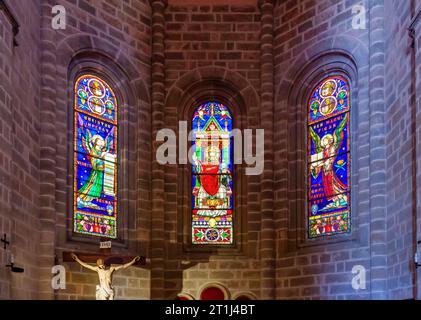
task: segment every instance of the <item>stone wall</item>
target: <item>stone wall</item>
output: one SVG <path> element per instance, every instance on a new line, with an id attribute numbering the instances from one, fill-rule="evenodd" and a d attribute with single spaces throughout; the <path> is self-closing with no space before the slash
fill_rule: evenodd
<path id="1" fill-rule="evenodd" d="M 42 24 L 43 72 L 42 109 L 43 116 L 41 127 L 44 141 L 49 141 L 41 157 L 41 164 L 43 191 L 41 208 L 46 225 L 43 230 L 45 241 L 43 248 L 43 274 L 40 294 L 42 298 L 75 299 L 93 299 L 97 281 L 96 275 L 72 263 L 64 262 L 67 272 L 67 289 L 55 292 L 50 288 L 51 270 L 56 255 L 62 264 L 62 253 L 68 251 L 95 253 L 99 251 L 99 239 L 72 236 L 72 204 L 71 200 L 72 158 L 68 156 L 73 147 L 71 119 L 73 104 L 73 84 L 77 75 L 84 72 L 94 72 L 109 79 L 119 99 L 121 127 L 120 134 L 120 172 L 119 179 L 120 214 L 123 218 L 120 231 L 123 239 L 114 244 L 112 253 L 133 256 L 138 254 L 149 256 L 150 192 L 150 95 L 150 7 L 147 1 L 137 0 L 127 1 L 103 0 L 105 1 L 57 1 L 66 8 L 67 22 L 65 31 L 51 29 L 52 1 L 42 1 Z M 133 268 L 120 272 L 115 278 L 118 299 L 147 299 L 150 295 L 148 266 L 141 268 Z"/>
<path id="2" fill-rule="evenodd" d="M 419 1 L 367 0 L 348 0 L 218 1 L 214 2 L 166 0 L 39 0 L 29 1 L 7 1 L 21 26 L 15 48 L 12 43 L 12 25 L 0 11 L 0 235 L 8 234 L 17 265 L 25 267 L 25 274 L 14 274 L 0 267 L 0 299 L 93 299 L 97 275 L 71 262 L 62 262 L 63 252 L 98 252 L 98 240 L 72 235 L 71 183 L 72 179 L 72 134 L 73 82 L 80 73 L 89 71 L 105 76 L 115 88 L 120 100 L 122 127 L 120 193 L 123 238 L 113 242 L 113 252 L 122 255 L 144 255 L 149 259 L 146 266 L 120 272 L 113 278 L 118 299 L 173 299 L 181 291 L 198 299 L 201 288 L 213 282 L 228 288 L 231 297 L 247 291 L 260 299 L 410 299 L 414 293 L 413 243 L 416 239 L 412 222 L 418 217 L 418 231 L 421 226 L 419 211 L 414 210 L 415 201 L 420 206 L 420 89 L 419 72 L 421 23 L 415 24 L 415 47 L 411 50 L 411 40 L 406 29 L 419 8 Z M 236 128 L 265 129 L 265 167 L 261 176 L 244 175 L 245 164 L 235 168 L 236 243 L 231 248 L 195 248 L 190 245 L 190 165 L 159 165 L 154 158 L 159 143 L 154 141 L 157 130 L 168 128 L 178 132 L 179 121 L 190 121 L 194 107 L 206 99 L 218 99 L 230 106 Z M 308 92 L 326 75 L 340 73 L 350 79 L 352 108 L 352 233 L 309 241 L 306 236 L 305 194 L 306 156 L 305 135 Z M 67 269 L 67 288 L 56 292 L 51 287 L 51 268 L 57 260 Z M 66 30 L 55 30 L 51 27 L 52 5 L 63 5 L 67 14 Z M 367 288 L 360 291 L 352 288 L 353 268 L 358 264 L 367 269 Z M 352 28 L 354 4 L 366 7 L 366 29 Z M 6 264 L 6 253 L 0 248 L 0 265 Z"/>
<path id="3" fill-rule="evenodd" d="M 261 122 L 260 109 L 260 56 L 261 12 L 257 2 L 251 1 L 244 5 L 216 4 L 204 4 L 198 1 L 191 1 L 186 5 L 176 1 L 170 1 L 165 10 L 165 104 L 164 120 L 160 125 L 178 131 L 178 121 L 191 121 L 192 111 L 204 99 L 221 99 L 229 104 L 234 117 L 234 127 L 257 129 Z M 259 253 L 262 235 L 261 218 L 261 176 L 245 176 L 243 167 L 236 169 L 242 179 L 236 179 L 234 188 L 237 192 L 235 205 L 237 218 L 236 248 L 220 249 L 196 250 L 189 245 L 191 231 L 188 227 L 190 194 L 190 184 L 188 180 L 190 165 L 180 165 L 163 167 L 164 214 L 161 229 L 164 235 L 163 240 L 165 244 L 162 259 L 164 266 L 163 298 L 171 298 L 180 292 L 185 292 L 198 299 L 201 287 L 209 283 L 216 282 L 228 287 L 232 295 L 241 292 L 252 292 L 260 298 L 265 285 L 262 281 L 261 264 Z"/>
<path id="4" fill-rule="evenodd" d="M 19 46 L 13 46 L 13 32 L 11 23 L 4 11 L 0 10 L 0 148 L 0 231 L 1 237 L 6 233 L 11 244 L 8 248 L 14 254 L 16 266 L 25 267 L 25 273 L 21 274 L 10 273 L 10 269 L 4 267 L 9 261 L 2 245 L 0 251 L 0 299 L 34 299 L 38 297 L 38 255 L 40 247 L 40 234 L 41 222 L 39 218 L 40 174 L 39 170 L 40 148 L 40 112 L 39 114 L 41 81 L 40 74 L 40 13 L 38 1 L 32 1 L 28 4 L 18 1 L 6 1 L 11 13 L 20 22 L 20 28 L 16 40 Z"/>
<path id="5" fill-rule="evenodd" d="M 416 138 L 415 142 L 416 150 L 416 173 L 417 171 L 416 184 L 417 188 L 416 193 L 417 205 L 416 209 L 417 215 L 417 241 L 421 240 L 421 214 L 420 216 L 421 208 L 421 169 L 421 122 L 421 63 L 420 65 L 421 57 L 421 51 L 419 48 L 421 41 L 421 25 L 419 17 L 418 22 L 414 27 L 416 38 L 415 47 L 415 59 L 416 67 L 414 71 L 416 72 L 416 109 L 415 124 Z M 419 299 L 421 299 L 421 275 L 420 270 L 418 267 L 417 278 L 418 286 L 418 290 L 417 294 Z M 421 1 L 415 1 L 414 9 L 415 15 L 421 8 Z"/>
<path id="6" fill-rule="evenodd" d="M 410 2 L 388 1 L 367 2 L 347 1 L 316 2 L 312 1 L 286 1 L 280 3 L 275 13 L 279 46 L 275 48 L 277 83 L 280 83 L 275 110 L 275 128 L 284 128 L 275 133 L 275 141 L 279 141 L 276 155 L 275 182 L 277 186 L 278 250 L 277 297 L 346 299 L 353 298 L 406 299 L 413 297 L 414 291 L 413 245 L 414 241 L 413 217 L 416 195 L 413 190 L 414 186 L 414 129 L 411 96 L 417 92 L 412 83 L 417 80 L 411 60 L 410 38 L 407 31 L 415 11 Z M 298 177 L 302 173 L 305 162 L 303 145 L 304 137 L 302 115 L 306 107 L 304 98 L 297 101 L 295 86 L 299 86 L 298 96 L 314 83 L 310 79 L 317 79 L 316 72 L 344 72 L 351 78 L 353 139 L 352 155 L 352 235 L 339 237 L 330 241 L 309 241 L 304 239 L 305 228 L 302 223 L 305 184 L 294 181 L 298 169 Z M 352 269 L 356 265 L 363 265 L 367 270 L 367 290 L 356 291 L 351 287 Z M 353 18 L 352 7 L 356 4 L 365 4 L 368 30 L 354 30 L 351 24 Z M 297 121 L 298 128 L 288 124 L 288 119 Z M 354 64 L 356 74 L 348 71 L 349 66 Z"/>
<path id="7" fill-rule="evenodd" d="M 275 212 L 277 236 L 277 279 L 276 286 L 278 299 L 333 299 L 370 298 L 371 283 L 376 276 L 370 272 L 375 252 L 370 250 L 372 219 L 371 179 L 375 173 L 370 171 L 371 138 L 377 133 L 370 123 L 371 107 L 369 82 L 375 69 L 376 61 L 369 64 L 374 53 L 370 52 L 374 42 L 381 34 L 369 28 L 369 18 L 377 18 L 376 12 L 381 9 L 381 1 L 375 2 L 371 11 L 367 10 L 367 28 L 355 30 L 351 24 L 353 18 L 352 9 L 353 5 L 362 3 L 367 8 L 371 7 L 371 2 L 363 1 L 280 1 L 276 7 L 275 14 L 275 110 L 274 114 L 275 128 Z M 323 239 L 308 240 L 306 236 L 306 187 L 305 183 L 306 169 L 306 105 L 311 89 L 327 74 L 342 74 L 350 79 L 351 92 L 352 154 L 352 233 Z M 354 291 L 351 285 L 353 275 L 352 268 L 356 265 L 363 265 L 367 270 L 368 285 L 366 290 Z"/>
<path id="8" fill-rule="evenodd" d="M 416 94 L 415 89 L 417 77 L 413 59 L 417 48 L 411 49 L 411 38 L 407 30 L 399 26 L 410 26 L 412 18 L 415 12 L 415 8 L 411 8 L 411 2 L 386 1 L 385 11 L 387 20 L 386 29 L 388 35 L 386 43 L 386 63 L 388 67 L 386 73 L 387 80 L 385 89 L 386 121 L 387 132 L 386 137 L 387 153 L 387 182 L 388 186 L 386 195 L 387 199 L 387 241 L 388 289 L 392 299 L 409 299 L 413 297 L 413 260 L 414 252 L 413 248 L 414 236 L 413 225 L 414 187 L 412 177 L 416 157 L 414 149 L 414 128 L 412 127 L 415 114 L 415 103 L 411 96 Z M 419 36 L 420 28 L 418 23 L 415 27 L 416 36 Z"/>

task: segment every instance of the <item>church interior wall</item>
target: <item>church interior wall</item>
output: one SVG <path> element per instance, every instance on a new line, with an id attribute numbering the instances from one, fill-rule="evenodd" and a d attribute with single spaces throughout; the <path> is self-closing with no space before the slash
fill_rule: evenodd
<path id="1" fill-rule="evenodd" d="M 385 196 L 387 200 L 386 217 L 386 223 L 387 235 L 386 240 L 388 287 L 392 299 L 410 299 L 413 295 L 413 275 L 414 271 L 413 258 L 415 253 L 411 244 L 415 241 L 413 225 L 414 213 L 413 208 L 414 186 L 412 178 L 413 167 L 416 157 L 413 148 L 413 125 L 412 120 L 416 106 L 410 97 L 418 92 L 419 88 L 415 89 L 417 78 L 412 60 L 419 48 L 411 48 L 411 39 L 408 35 L 408 31 L 400 26 L 410 25 L 415 13 L 415 7 L 416 1 L 399 2 L 393 1 L 385 1 L 385 10 L 387 23 L 385 27 L 387 36 L 385 43 L 385 61 L 387 65 L 385 87 L 385 115 L 386 133 L 385 137 L 386 151 L 386 177 L 387 187 Z M 419 23 L 415 24 L 416 32 L 420 30 Z"/>
<path id="2" fill-rule="evenodd" d="M 66 30 L 51 29 L 52 1 L 36 0 L 25 6 L 22 1 L 6 1 L 20 24 L 15 47 L 12 23 L 0 9 L 0 203 L 0 236 L 6 233 L 17 265 L 25 267 L 24 274 L 13 274 L 6 268 L 0 268 L 0 299 L 94 299 L 97 275 L 72 262 L 63 261 L 64 252 L 97 252 L 99 240 L 72 234 L 71 192 L 73 83 L 78 75 L 88 71 L 106 78 L 116 89 L 121 106 L 120 169 L 121 239 L 113 242 L 113 253 L 127 256 L 143 255 L 147 258 L 146 265 L 118 272 L 113 281 L 118 299 L 174 299 L 180 293 L 197 300 L 203 288 L 213 284 L 222 287 L 231 298 L 245 294 L 258 299 L 411 299 L 415 293 L 414 284 L 421 281 L 413 265 L 414 246 L 420 231 L 421 161 L 420 70 L 421 22 L 413 24 L 416 35 L 413 49 L 407 30 L 419 9 L 419 1 L 295 0 L 202 3 L 198 0 L 180 1 L 149 0 L 58 0 L 53 4 L 64 5 L 67 13 Z M 190 122 L 193 108 L 201 101 L 223 100 L 231 110 L 235 127 L 252 129 L 265 128 L 265 146 L 269 155 L 262 175 L 245 176 L 243 164 L 237 167 L 234 187 L 237 218 L 236 242 L 229 248 L 191 248 L 188 220 L 191 216 L 190 164 L 157 165 L 155 137 L 157 130 L 165 128 L 178 132 L 180 120 Z M 340 74 L 349 80 L 351 89 L 352 171 L 352 233 L 309 241 L 306 236 L 306 188 L 302 176 L 306 171 L 306 103 L 311 89 L 326 75 Z M 53 290 L 51 286 L 51 267 L 58 263 L 66 268 L 66 290 Z M 368 8 L 366 29 L 353 29 L 353 6 L 361 4 Z M 367 269 L 367 288 L 356 292 L 351 285 L 355 265 Z M 6 251 L 0 250 L 0 265 L 10 263 Z M 273 72 L 266 72 L 272 62 Z M 273 22 L 273 32 L 267 30 Z"/>
<path id="3" fill-rule="evenodd" d="M 27 6 L 20 2 L 15 2 L 13 9 L 14 14 L 24 19 L 26 23 L 20 27 L 19 33 L 15 39 L 19 46 L 14 45 L 14 35 L 12 22 L 2 9 L 0 12 L 0 107 L 2 115 L 0 119 L 0 139 L 1 143 L 0 168 L 0 227 L 2 234 L 6 233 L 10 242 L 10 248 L 13 253 L 16 265 L 25 266 L 25 274 L 13 274 L 6 268 L 0 268 L 0 299 L 37 299 L 38 283 L 38 267 L 40 244 L 40 231 L 42 224 L 39 218 L 40 194 L 40 172 L 39 168 L 41 148 L 40 131 L 40 99 L 39 94 L 41 90 L 40 80 L 40 61 L 41 57 L 40 38 L 40 10 L 38 1 L 33 1 Z M 0 256 L 0 262 L 2 266 L 10 263 L 10 256 L 2 249 Z"/>

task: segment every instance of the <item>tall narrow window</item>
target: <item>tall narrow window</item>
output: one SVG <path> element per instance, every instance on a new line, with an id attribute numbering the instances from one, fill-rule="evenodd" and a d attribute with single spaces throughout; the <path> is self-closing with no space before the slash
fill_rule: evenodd
<path id="1" fill-rule="evenodd" d="M 309 101 L 308 120 L 308 205 L 309 237 L 314 238 L 319 236 L 332 235 L 350 231 L 350 167 L 351 163 L 350 148 L 350 133 L 349 129 L 350 117 L 350 92 L 347 80 L 339 76 L 332 76 L 322 81 L 314 90 Z"/>
<path id="2" fill-rule="evenodd" d="M 233 231 L 232 166 L 232 153 L 231 144 L 232 118 L 230 112 L 223 104 L 216 102 L 209 102 L 200 106 L 195 110 L 192 121 L 192 130 L 194 130 L 194 137 L 193 145 L 194 149 L 192 171 L 192 243 L 198 245 L 228 245 L 233 243 Z"/>
<path id="3" fill-rule="evenodd" d="M 89 235 L 113 238 L 117 238 L 117 154 L 117 139 L 118 135 L 117 106 L 116 97 L 109 85 L 98 77 L 91 75 L 83 75 L 75 82 L 74 117 L 74 193 L 73 199 L 74 227 L 75 232 Z"/>

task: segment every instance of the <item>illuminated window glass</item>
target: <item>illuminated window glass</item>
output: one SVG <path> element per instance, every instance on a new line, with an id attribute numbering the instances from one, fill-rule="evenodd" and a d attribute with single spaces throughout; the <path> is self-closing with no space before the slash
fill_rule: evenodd
<path id="1" fill-rule="evenodd" d="M 196 245 L 229 245 L 233 243 L 233 211 L 232 152 L 231 144 L 232 118 L 230 112 L 223 104 L 216 102 L 208 102 L 195 109 L 192 121 L 192 130 L 194 130 L 194 137 L 193 145 L 194 149 L 192 171 L 192 242 Z"/>
<path id="2" fill-rule="evenodd" d="M 322 81 L 314 90 L 309 101 L 308 120 L 308 149 L 307 153 L 308 171 L 308 215 L 309 237 L 312 238 L 349 232 L 351 228 L 350 221 L 350 168 L 351 163 L 350 148 L 350 94 L 348 82 L 340 76 L 333 76 Z"/>
<path id="3" fill-rule="evenodd" d="M 74 127 L 74 182 L 73 195 L 74 232 L 88 235 L 112 238 L 117 238 L 117 162 L 118 158 L 117 145 L 117 139 L 118 135 L 117 102 L 115 95 L 109 85 L 101 79 L 92 75 L 83 75 L 77 79 L 75 84 Z"/>

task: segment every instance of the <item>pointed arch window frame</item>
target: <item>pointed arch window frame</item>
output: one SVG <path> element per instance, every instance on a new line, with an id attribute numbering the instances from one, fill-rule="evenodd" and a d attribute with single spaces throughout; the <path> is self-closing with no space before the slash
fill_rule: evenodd
<path id="1" fill-rule="evenodd" d="M 181 244 L 177 251 L 178 255 L 190 254 L 196 257 L 203 257 L 203 255 L 216 254 L 222 256 L 244 255 L 256 258 L 256 251 L 248 249 L 256 243 L 254 237 L 246 231 L 250 229 L 250 224 L 258 219 L 252 219 L 248 207 L 248 199 L 246 195 L 249 179 L 244 173 L 246 165 L 243 163 L 235 164 L 233 177 L 235 187 L 233 191 L 233 198 L 235 210 L 234 219 L 234 243 L 230 245 L 196 246 L 192 244 L 192 222 L 192 203 L 192 176 L 191 163 L 177 165 L 175 172 L 179 178 L 177 185 L 178 192 L 177 207 L 174 213 L 177 217 L 177 243 Z M 177 121 L 186 121 L 188 131 L 192 130 L 191 121 L 196 107 L 208 101 L 217 101 L 225 105 L 230 111 L 233 116 L 233 128 L 238 129 L 243 132 L 250 120 L 248 112 L 249 112 L 245 98 L 231 82 L 204 76 L 202 80 L 186 86 L 184 90 L 185 94 L 180 95 L 177 87 L 171 90 L 167 99 L 167 109 L 178 113 Z M 174 130 L 180 130 L 179 126 L 174 126 Z"/>
<path id="2" fill-rule="evenodd" d="M 119 213 L 117 217 L 118 227 L 118 239 L 112 239 L 113 247 L 118 254 L 136 253 L 137 245 L 129 239 L 138 236 L 138 230 L 148 230 L 149 220 L 149 211 L 145 203 L 150 201 L 148 194 L 150 187 L 150 170 L 147 166 L 137 167 L 138 160 L 148 163 L 151 156 L 149 147 L 147 143 L 138 143 L 142 140 L 150 141 L 150 131 L 140 129 L 149 125 L 148 119 L 140 116 L 143 110 L 149 110 L 150 98 L 145 90 L 140 90 L 140 94 L 135 93 L 137 88 L 146 88 L 145 81 L 135 77 L 137 71 L 123 69 L 124 56 L 117 60 L 100 51 L 94 51 L 88 48 L 79 51 L 68 58 L 67 68 L 60 68 L 61 77 L 57 80 L 57 93 L 66 100 L 59 99 L 56 104 L 57 121 L 55 127 L 58 131 L 57 136 L 57 151 L 58 169 L 61 173 L 57 176 L 58 182 L 64 186 L 58 189 L 56 203 L 58 215 L 56 221 L 60 236 L 57 242 L 63 247 L 71 245 L 80 245 L 89 250 L 97 251 L 100 238 L 73 232 L 73 183 L 74 117 L 73 113 L 74 103 L 74 87 L 76 79 L 83 74 L 91 74 L 99 77 L 106 81 L 113 89 L 119 104 L 119 131 L 118 142 L 119 148 L 118 187 Z M 144 237 L 143 232 L 140 237 L 144 243 L 148 243 L 148 238 Z M 139 178 L 142 182 L 142 187 L 138 186 Z M 144 192 L 137 193 L 138 188 Z"/>
<path id="3" fill-rule="evenodd" d="M 179 187 L 182 191 L 178 205 L 178 210 L 180 217 L 177 229 L 179 233 L 179 241 L 183 244 L 179 254 L 186 254 L 200 255 L 205 254 L 217 254 L 222 256 L 235 255 L 246 255 L 250 253 L 245 251 L 248 245 L 248 220 L 247 199 L 244 195 L 245 190 L 247 190 L 247 179 L 244 174 L 245 166 L 244 162 L 233 166 L 233 203 L 235 210 L 233 217 L 233 226 L 234 242 L 230 245 L 194 245 L 192 242 L 192 165 L 189 163 L 185 165 L 178 166 L 177 170 L 180 177 Z M 244 102 L 241 97 L 235 94 L 235 91 L 227 90 L 227 86 L 222 87 L 211 84 L 204 84 L 200 83 L 191 88 L 191 94 L 195 97 L 193 101 L 186 96 L 179 102 L 183 106 L 183 110 L 179 117 L 179 121 L 187 121 L 188 132 L 192 130 L 192 119 L 196 108 L 205 103 L 211 101 L 216 101 L 221 103 L 228 108 L 232 116 L 233 124 L 233 128 L 243 131 L 247 115 Z"/>
<path id="4" fill-rule="evenodd" d="M 339 49 L 334 49 L 328 52 L 316 53 L 306 65 L 293 67 L 294 75 L 290 82 L 280 83 L 276 92 L 277 105 L 283 107 L 278 109 L 281 115 L 284 110 L 285 117 L 280 123 L 285 124 L 285 129 L 293 135 L 287 138 L 287 145 L 283 147 L 283 140 L 276 146 L 286 151 L 285 156 L 279 157 L 278 170 L 283 170 L 285 166 L 288 177 L 284 188 L 287 214 L 287 221 L 285 228 L 286 252 L 295 252 L 303 250 L 325 250 L 325 246 L 334 247 L 347 245 L 348 242 L 365 243 L 366 235 L 363 224 L 368 214 L 361 202 L 365 200 L 367 188 L 359 183 L 365 179 L 365 165 L 366 149 L 367 130 L 369 123 L 365 107 L 368 96 L 367 91 L 368 81 L 364 74 L 359 71 L 367 65 L 347 52 Z M 352 228 L 351 232 L 334 235 L 327 237 L 308 238 L 307 178 L 307 133 L 308 101 L 315 86 L 326 77 L 340 75 L 348 81 L 352 106 L 350 113 L 350 126 L 351 150 L 353 162 L 351 169 L 351 199 L 352 213 L 351 220 Z"/>

